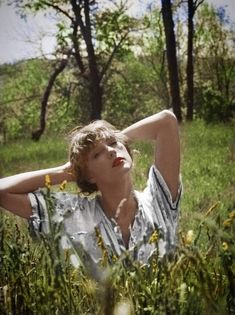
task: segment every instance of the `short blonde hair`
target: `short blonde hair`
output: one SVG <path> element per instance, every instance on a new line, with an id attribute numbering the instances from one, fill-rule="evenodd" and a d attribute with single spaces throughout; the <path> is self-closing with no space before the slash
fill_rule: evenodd
<path id="1" fill-rule="evenodd" d="M 80 189 L 82 193 L 90 194 L 98 191 L 97 184 L 91 183 L 87 180 L 87 164 L 86 166 L 87 155 L 91 149 L 95 146 L 96 143 L 101 141 L 106 140 L 112 139 L 122 143 L 126 148 L 132 158 L 131 150 L 128 143 L 128 138 L 118 130 L 111 124 L 104 120 L 97 120 L 83 127 L 77 127 L 72 130 L 69 134 L 70 138 L 69 159 L 71 164 L 72 172 L 76 180 L 77 184 Z"/>

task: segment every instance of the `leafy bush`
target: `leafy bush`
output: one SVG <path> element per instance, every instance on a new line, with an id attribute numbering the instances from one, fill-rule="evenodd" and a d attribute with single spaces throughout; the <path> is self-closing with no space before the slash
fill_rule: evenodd
<path id="1" fill-rule="evenodd" d="M 226 122 L 231 121 L 234 115 L 235 108 L 235 104 L 233 104 L 230 100 L 229 102 L 221 92 L 214 89 L 211 85 L 207 84 L 205 84 L 202 88 L 200 97 L 197 104 L 196 111 L 197 116 L 205 120 L 205 122 L 209 123 L 218 122 Z"/>

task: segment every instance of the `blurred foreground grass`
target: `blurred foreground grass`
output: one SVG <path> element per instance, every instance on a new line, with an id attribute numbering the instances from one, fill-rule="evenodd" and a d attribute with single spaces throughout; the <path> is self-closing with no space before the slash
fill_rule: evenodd
<path id="1" fill-rule="evenodd" d="M 55 245 L 57 241 L 55 234 L 54 241 L 33 242 L 29 236 L 24 221 L 2 211 L 0 218 L 0 314 L 141 314 L 233 314 L 235 310 L 235 295 L 234 262 L 235 254 L 234 243 L 235 221 L 235 128 L 231 125 L 204 125 L 199 121 L 181 126 L 182 160 L 181 168 L 184 190 L 181 206 L 181 214 L 179 244 L 175 257 L 166 263 L 159 261 L 155 255 L 148 266 L 141 266 L 126 257 L 125 262 L 119 261 L 107 274 L 102 282 L 98 283 L 86 276 L 85 270 L 75 269 L 71 264 L 68 257 L 62 259 Z M 0 147 L 1 177 L 19 172 L 63 164 L 67 158 L 67 145 L 63 139 L 43 139 L 38 143 L 25 140 Z M 147 171 L 152 161 L 152 148 L 150 144 L 136 143 L 134 176 L 137 189 L 142 189 L 145 184 Z"/>

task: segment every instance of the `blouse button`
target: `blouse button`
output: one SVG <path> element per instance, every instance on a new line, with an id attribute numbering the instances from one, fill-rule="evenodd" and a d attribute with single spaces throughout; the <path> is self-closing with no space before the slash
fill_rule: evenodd
<path id="1" fill-rule="evenodd" d="M 117 233 L 119 232 L 119 230 L 118 226 L 115 226 L 114 228 L 114 232 Z"/>

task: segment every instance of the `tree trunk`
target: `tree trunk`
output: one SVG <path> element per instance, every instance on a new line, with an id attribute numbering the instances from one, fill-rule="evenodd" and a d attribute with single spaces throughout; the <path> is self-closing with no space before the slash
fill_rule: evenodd
<path id="1" fill-rule="evenodd" d="M 193 18 L 194 14 L 194 5 L 193 0 L 188 0 L 188 37 L 187 58 L 187 110 L 186 119 L 190 121 L 194 120 L 193 119 L 194 99 L 194 71 L 193 52 L 193 48 L 194 28 Z"/>
<path id="2" fill-rule="evenodd" d="M 181 107 L 181 103 L 179 87 L 179 82 L 178 71 L 176 51 L 176 43 L 174 31 L 174 24 L 172 16 L 171 0 L 162 0 L 162 12 L 164 28 L 166 40 L 167 57 L 169 78 L 170 85 L 171 105 L 176 116 L 179 121 L 182 121 Z"/>
<path id="3" fill-rule="evenodd" d="M 40 123 L 40 128 L 32 132 L 32 138 L 34 141 L 38 141 L 42 135 L 45 129 L 46 125 L 46 113 L 48 101 L 49 98 L 55 81 L 58 75 L 63 71 L 66 66 L 68 62 L 68 59 L 62 59 L 58 67 L 56 67 L 50 78 L 47 86 L 41 101 Z"/>
<path id="4" fill-rule="evenodd" d="M 101 80 L 99 70 L 97 64 L 92 37 L 91 29 L 90 10 L 90 4 L 88 0 L 81 1 L 79 4 L 75 0 L 71 0 L 71 2 L 76 19 L 76 23 L 80 28 L 81 33 L 86 45 L 86 49 L 88 57 L 88 64 L 89 74 L 87 78 L 86 73 L 84 78 L 89 80 L 89 91 L 90 95 L 91 107 L 90 119 L 92 120 L 101 119 L 102 105 L 102 97 L 103 91 L 101 85 Z M 84 16 L 82 14 L 82 6 L 83 10 Z"/>
<path id="5" fill-rule="evenodd" d="M 93 82 L 92 80 L 92 83 L 90 87 L 90 92 L 91 108 L 90 119 L 91 121 L 99 119 L 101 119 L 102 107 L 102 100 L 103 92 L 102 88 L 99 83 L 100 82 Z"/>
<path id="6" fill-rule="evenodd" d="M 96 57 L 92 40 L 91 27 L 90 14 L 90 10 L 89 1 L 85 0 L 84 9 L 85 15 L 85 19 L 86 31 L 83 35 L 86 43 L 88 55 L 88 59 L 90 79 L 90 88 L 91 96 L 90 94 L 91 104 L 91 114 L 90 119 L 92 120 L 101 119 L 102 105 L 102 89 L 100 83 L 100 76 L 99 71 L 96 60 Z"/>

